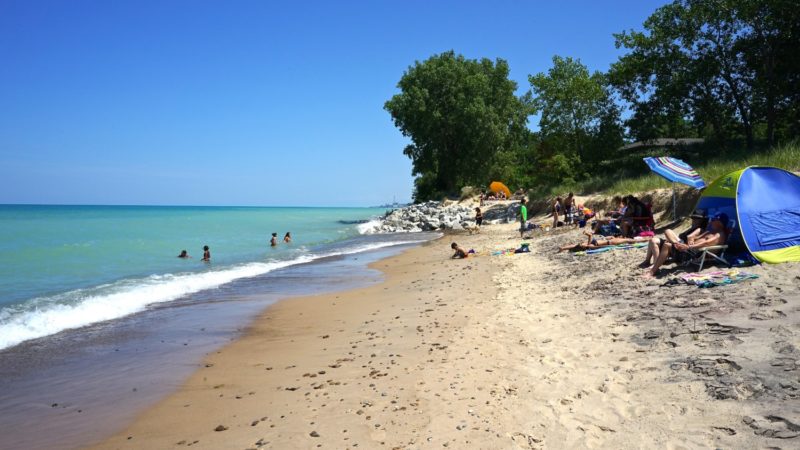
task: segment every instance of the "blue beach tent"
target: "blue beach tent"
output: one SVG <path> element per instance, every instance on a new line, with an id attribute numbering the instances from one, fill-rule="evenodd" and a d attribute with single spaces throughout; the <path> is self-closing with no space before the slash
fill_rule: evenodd
<path id="1" fill-rule="evenodd" d="M 752 166 L 723 175 L 708 185 L 698 203 L 697 208 L 707 209 L 709 216 L 724 212 L 732 221 L 728 226 L 735 231 L 728 241 L 730 245 L 742 244 L 759 261 L 769 263 L 779 263 L 793 261 L 800 261 L 800 177 L 782 169 L 771 167 Z"/>

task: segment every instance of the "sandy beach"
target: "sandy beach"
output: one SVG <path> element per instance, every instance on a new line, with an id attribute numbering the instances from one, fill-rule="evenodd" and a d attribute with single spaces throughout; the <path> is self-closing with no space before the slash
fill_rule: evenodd
<path id="1" fill-rule="evenodd" d="M 282 301 L 264 312 L 242 338 L 208 357 L 178 391 L 138 417 L 131 425 L 92 449 L 168 448 L 510 448 L 793 448 L 800 442 L 800 293 L 800 266 L 792 264 L 748 268 L 761 278 L 705 290 L 686 285 L 664 286 L 670 275 L 647 281 L 636 266 L 644 258 L 644 248 L 592 255 L 554 254 L 559 245 L 582 240 L 577 230 L 534 236 L 527 254 L 492 256 L 493 251 L 517 247 L 521 241 L 513 225 L 491 225 L 475 235 L 447 236 L 372 265 L 386 274 L 382 283 L 348 292 Z M 451 240 L 479 254 L 464 260 L 449 260 Z"/>

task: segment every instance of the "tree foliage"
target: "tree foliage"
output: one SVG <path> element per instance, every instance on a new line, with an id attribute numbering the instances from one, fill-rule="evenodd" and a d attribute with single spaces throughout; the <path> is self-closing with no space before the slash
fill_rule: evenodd
<path id="1" fill-rule="evenodd" d="M 592 72 L 576 58 L 553 56 L 551 69 L 528 77 L 530 91 L 517 97 L 517 84 L 509 78 L 509 66 L 503 59 L 467 59 L 451 50 L 410 66 L 398 83 L 399 93 L 384 104 L 395 124 L 412 141 L 403 151 L 412 161 L 416 201 L 457 193 L 463 185 L 486 186 L 492 180 L 501 180 L 513 188 L 569 184 L 595 177 L 611 178 L 626 170 L 643 170 L 640 155 L 622 154 L 623 141 L 662 138 L 701 137 L 712 143 L 707 148 L 722 149 L 742 141 L 752 150 L 758 141 L 769 145 L 797 138 L 800 129 L 800 8 L 795 0 L 676 0 L 655 10 L 644 22 L 641 30 L 629 30 L 614 35 L 617 47 L 625 51 L 606 73 Z M 539 113 L 538 132 L 528 130 L 527 119 Z"/>
<path id="2" fill-rule="evenodd" d="M 517 147 L 522 134 L 526 133 L 527 114 L 525 104 L 515 95 L 516 83 L 510 80 L 508 63 L 501 59 L 494 61 L 488 59 L 470 60 L 451 51 L 433 56 L 423 62 L 417 62 L 405 72 L 398 84 L 400 92 L 385 103 L 385 109 L 390 113 L 395 124 L 403 134 L 411 139 L 411 144 L 405 148 L 404 154 L 412 160 L 413 174 L 418 177 L 415 182 L 415 200 L 422 200 L 457 192 L 461 186 L 471 184 L 485 185 L 488 176 L 487 169 L 498 155 L 505 156 L 502 152 Z M 504 165 L 490 170 L 506 170 Z"/>
<path id="3" fill-rule="evenodd" d="M 633 116 L 628 123 L 632 136 L 638 139 L 685 134 L 707 134 L 721 142 L 737 133 L 744 137 L 750 149 L 754 146 L 759 125 L 765 124 L 764 138 L 771 144 L 775 143 L 777 129 L 790 123 L 797 113 L 797 63 L 796 50 L 799 43 L 797 5 L 785 0 L 677 0 L 656 10 L 644 23 L 644 31 L 628 31 L 616 35 L 616 45 L 630 51 L 611 66 L 609 77 L 623 99 L 631 105 Z"/>
<path id="4" fill-rule="evenodd" d="M 619 110 L 614 103 L 606 86 L 605 76 L 599 72 L 590 73 L 587 67 L 578 60 L 567 57 L 554 56 L 553 66 L 548 72 L 529 76 L 531 90 L 528 94 L 533 112 L 541 114 L 539 125 L 542 143 L 540 166 L 542 175 L 550 178 L 570 180 L 583 175 L 581 171 L 582 163 L 594 164 L 611 156 L 622 143 L 623 130 L 619 125 Z"/>

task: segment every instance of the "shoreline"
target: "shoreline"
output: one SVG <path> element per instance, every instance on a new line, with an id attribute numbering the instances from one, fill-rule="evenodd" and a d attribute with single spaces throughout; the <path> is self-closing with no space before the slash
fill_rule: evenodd
<path id="1" fill-rule="evenodd" d="M 0 402 L 14 412 L 0 416 L 0 424 L 14 431 L 0 436 L 0 448 L 75 448 L 104 438 L 173 392 L 197 369 L 204 358 L 242 334 L 242 330 L 272 303 L 287 298 L 343 291 L 380 282 L 382 274 L 367 267 L 368 263 L 400 252 L 409 247 L 403 244 L 332 256 L 278 270 L 255 278 L 238 280 L 220 289 L 207 291 L 127 317 L 25 343 L 15 348 L 0 352 L 1 374 L 6 389 L 0 395 Z"/>
<path id="2" fill-rule="evenodd" d="M 259 440 L 264 447 L 316 446 L 336 436 L 340 441 L 334 448 L 384 439 L 389 418 L 378 418 L 399 413 L 405 426 L 422 427 L 427 419 L 418 414 L 419 398 L 414 394 L 416 379 L 408 373 L 424 370 L 425 360 L 408 356 L 419 351 L 421 345 L 431 345 L 431 352 L 446 349 L 439 343 L 425 342 L 431 334 L 456 330 L 467 318 L 457 318 L 453 309 L 449 323 L 436 321 L 422 325 L 435 309 L 445 309 L 457 294 L 420 277 L 432 266 L 454 278 L 474 274 L 465 272 L 476 260 L 448 261 L 449 249 L 441 254 L 439 238 L 370 264 L 370 268 L 384 272 L 383 281 L 367 287 L 335 293 L 285 299 L 270 306 L 251 323 L 242 336 L 206 358 L 199 368 L 178 390 L 147 410 L 125 429 L 88 448 L 180 448 L 194 445 L 203 448 L 254 447 Z M 413 297 L 409 293 L 422 287 L 439 292 L 432 298 Z M 322 420 L 325 415 L 341 420 L 343 413 L 349 420 L 347 425 Z M 484 285 L 489 285 L 491 272 L 484 272 Z M 475 293 L 488 294 L 487 290 L 479 289 Z M 263 437 L 252 438 L 253 433 Z"/>
<path id="3" fill-rule="evenodd" d="M 137 418 L 130 426 L 91 449 L 159 448 L 505 448 L 778 447 L 800 439 L 800 398 L 796 375 L 800 362 L 800 295 L 796 290 L 798 264 L 749 267 L 760 279 L 706 290 L 687 285 L 661 286 L 665 279 L 645 280 L 636 266 L 645 253 L 636 249 L 588 255 L 554 254 L 559 245 L 584 239 L 576 229 L 532 238 L 530 254 L 492 256 L 502 250 L 519 246 L 514 224 L 489 226 L 475 236 L 459 235 L 433 241 L 371 265 L 386 273 L 383 283 L 336 294 L 280 301 L 259 317 L 245 336 L 213 355 L 178 391 Z M 449 239 L 479 251 L 477 257 L 450 261 Z"/>

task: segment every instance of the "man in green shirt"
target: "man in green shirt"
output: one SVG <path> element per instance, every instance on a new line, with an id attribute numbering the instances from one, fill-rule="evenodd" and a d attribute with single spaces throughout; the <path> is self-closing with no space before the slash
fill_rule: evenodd
<path id="1" fill-rule="evenodd" d="M 520 206 L 520 221 L 521 223 L 520 228 L 520 232 L 522 238 L 525 231 L 526 231 L 527 213 L 527 209 L 525 204 L 527 199 L 523 198 L 521 200 Z"/>

